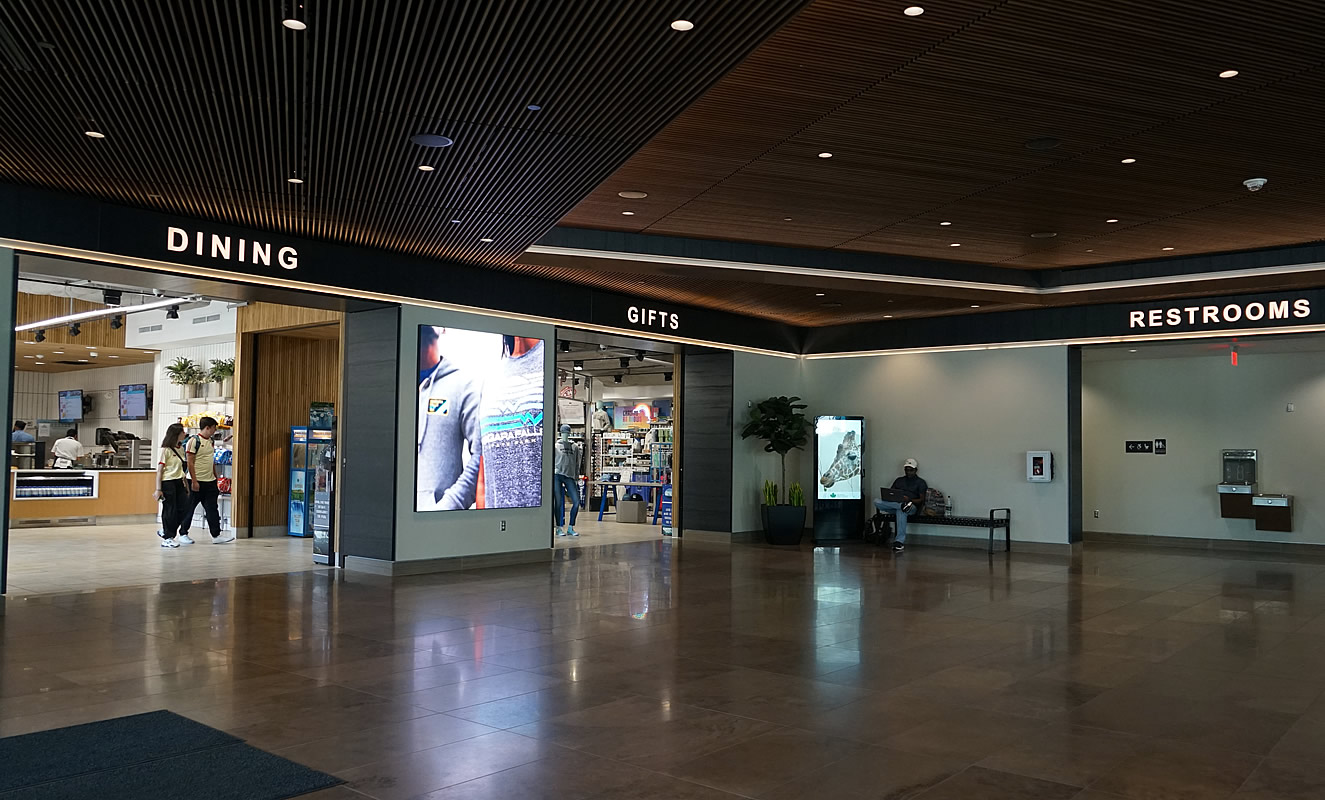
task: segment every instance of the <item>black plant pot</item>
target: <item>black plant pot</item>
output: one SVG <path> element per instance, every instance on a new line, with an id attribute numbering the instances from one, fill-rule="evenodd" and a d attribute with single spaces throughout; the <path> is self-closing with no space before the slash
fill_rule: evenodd
<path id="1" fill-rule="evenodd" d="M 761 513 L 766 543 L 774 545 L 799 545 L 804 532 L 806 512 L 806 506 L 780 505 L 761 505 Z"/>

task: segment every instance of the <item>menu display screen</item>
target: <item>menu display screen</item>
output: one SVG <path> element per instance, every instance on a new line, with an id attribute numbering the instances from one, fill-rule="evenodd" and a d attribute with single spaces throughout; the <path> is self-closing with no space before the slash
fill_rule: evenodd
<path id="1" fill-rule="evenodd" d="M 479 509 L 534 508 L 542 504 L 544 443 L 545 361 L 544 340 L 426 325 L 419 327 L 416 478 L 416 512 Z"/>
<path id="2" fill-rule="evenodd" d="M 82 389 L 78 390 L 63 390 L 59 392 L 58 401 L 59 418 L 61 422 L 78 422 L 83 420 L 83 404 Z"/>
<path id="3" fill-rule="evenodd" d="M 138 420 L 148 420 L 147 395 L 147 389 L 146 384 L 119 385 L 119 419 L 123 421 Z"/>

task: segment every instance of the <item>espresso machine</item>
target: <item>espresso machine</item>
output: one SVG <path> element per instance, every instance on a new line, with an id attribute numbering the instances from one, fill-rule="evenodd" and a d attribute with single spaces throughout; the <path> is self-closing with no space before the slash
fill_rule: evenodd
<path id="1" fill-rule="evenodd" d="M 1257 491 L 1257 449 L 1228 449 L 1221 452 L 1222 468 L 1222 479 L 1217 488 L 1219 495 L 1221 518 L 1255 519 L 1255 515 L 1252 500 Z"/>

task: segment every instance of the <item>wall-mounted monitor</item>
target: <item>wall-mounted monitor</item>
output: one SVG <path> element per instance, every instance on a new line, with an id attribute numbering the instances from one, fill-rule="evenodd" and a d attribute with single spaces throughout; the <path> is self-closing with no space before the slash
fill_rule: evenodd
<path id="1" fill-rule="evenodd" d="M 426 325 L 419 328 L 416 434 L 416 511 L 535 508 L 542 504 L 544 437 L 545 353 L 544 340 Z"/>
<path id="2" fill-rule="evenodd" d="M 148 420 L 147 388 L 146 384 L 119 385 L 119 419 L 123 421 Z"/>
<path id="3" fill-rule="evenodd" d="M 862 417 L 820 416 L 815 419 L 817 491 L 816 498 L 822 500 L 859 500 L 862 496 L 863 451 L 863 431 L 864 421 Z"/>
<path id="4" fill-rule="evenodd" d="M 61 390 L 58 394 L 58 401 L 59 421 L 64 422 L 79 422 L 83 420 L 83 393 L 81 389 L 74 390 Z"/>

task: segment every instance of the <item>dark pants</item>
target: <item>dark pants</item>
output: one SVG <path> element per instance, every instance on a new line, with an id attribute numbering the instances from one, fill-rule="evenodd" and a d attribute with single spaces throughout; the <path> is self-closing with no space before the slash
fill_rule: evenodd
<path id="1" fill-rule="evenodd" d="M 184 479 L 163 480 L 161 488 L 163 495 L 161 517 L 163 535 L 164 539 L 174 539 L 178 533 L 187 532 L 192 507 L 188 491 Z"/>
<path id="2" fill-rule="evenodd" d="M 219 492 L 217 482 L 213 481 L 198 482 L 198 489 L 192 492 L 192 501 L 181 527 L 186 531 L 198 506 L 202 505 L 208 527 L 213 538 L 219 536 L 221 531 L 219 507 Z"/>

